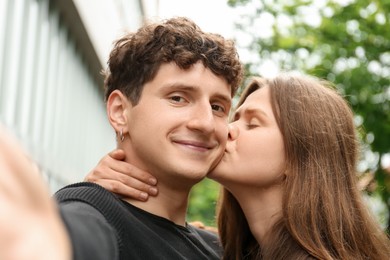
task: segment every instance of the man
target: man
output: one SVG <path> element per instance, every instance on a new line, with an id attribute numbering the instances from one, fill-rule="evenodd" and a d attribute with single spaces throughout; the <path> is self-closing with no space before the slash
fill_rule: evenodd
<path id="1" fill-rule="evenodd" d="M 224 150 L 227 137 L 227 119 L 231 104 L 231 99 L 239 85 L 242 77 L 242 68 L 233 43 L 217 35 L 203 32 L 192 22 L 184 18 L 174 18 L 161 23 L 149 24 L 117 41 L 110 55 L 105 81 L 108 118 L 117 135 L 118 148 L 125 150 L 126 161 L 158 177 L 159 196 L 151 198 L 145 203 L 128 199 L 122 200 L 96 184 L 88 183 L 80 183 L 67 186 L 55 194 L 71 243 L 73 258 L 78 259 L 219 259 L 220 255 L 218 240 L 215 235 L 188 225 L 185 221 L 188 195 L 193 185 L 202 180 L 218 161 Z M 58 234 L 62 229 L 56 221 Z M 62 248 L 68 253 L 66 242 Z"/>
<path id="2" fill-rule="evenodd" d="M 242 71 L 233 43 L 217 35 L 202 32 L 195 24 L 185 18 L 175 18 L 164 22 L 146 25 L 133 34 L 126 35 L 116 43 L 110 55 L 105 82 L 108 119 L 117 133 L 118 147 L 125 151 L 127 161 L 144 170 L 153 173 L 158 179 L 159 196 L 150 198 L 146 203 L 128 199 L 122 201 L 99 186 L 88 183 L 75 184 L 64 188 L 56 194 L 73 243 L 75 258 L 130 259 L 219 259 L 219 243 L 214 235 L 186 224 L 185 219 L 189 192 L 193 185 L 202 180 L 223 154 L 228 133 L 227 122 L 232 98 L 240 82 Z"/>

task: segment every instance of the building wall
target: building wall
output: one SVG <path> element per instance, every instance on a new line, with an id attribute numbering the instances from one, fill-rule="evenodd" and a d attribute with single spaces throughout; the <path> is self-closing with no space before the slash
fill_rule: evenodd
<path id="1" fill-rule="evenodd" d="M 105 107 L 103 100 L 102 78 L 99 73 L 105 65 L 103 60 L 108 54 L 99 48 L 98 38 L 104 38 L 104 35 L 90 37 L 94 34 L 86 27 L 86 13 L 91 13 L 93 8 L 89 7 L 87 12 L 78 10 L 80 6 L 74 0 L 0 0 L 0 121 L 18 137 L 38 164 L 46 177 L 53 191 L 66 184 L 79 181 L 95 166 L 100 158 L 115 147 L 115 134 L 107 121 Z M 142 8 L 139 1 L 97 0 L 95 4 L 110 3 L 116 6 L 112 9 L 127 8 L 131 18 L 123 20 L 128 24 L 117 24 L 118 28 L 131 25 L 135 28 L 142 23 Z M 112 19 L 116 18 L 115 13 L 108 13 Z"/>

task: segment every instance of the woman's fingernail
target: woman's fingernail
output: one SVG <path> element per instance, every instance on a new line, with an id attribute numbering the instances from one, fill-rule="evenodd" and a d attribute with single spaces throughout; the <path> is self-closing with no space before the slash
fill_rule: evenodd
<path id="1" fill-rule="evenodd" d="M 158 193 L 157 188 L 152 187 L 150 188 L 149 189 L 149 194 L 154 195 L 156 195 Z"/>
<path id="2" fill-rule="evenodd" d="M 150 178 L 149 180 L 149 184 L 154 185 L 156 185 L 157 184 L 157 180 L 154 178 Z"/>
<path id="3" fill-rule="evenodd" d="M 148 194 L 144 192 L 141 192 L 140 194 L 140 198 L 143 200 L 147 200 L 148 196 Z"/>

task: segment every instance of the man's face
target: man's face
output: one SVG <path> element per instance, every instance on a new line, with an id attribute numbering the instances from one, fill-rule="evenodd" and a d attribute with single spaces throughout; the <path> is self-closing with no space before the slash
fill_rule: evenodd
<path id="1" fill-rule="evenodd" d="M 215 75 L 201 63 L 197 63 L 187 70 L 182 70 L 173 63 L 168 63 L 161 66 L 155 78 L 151 81 L 145 84 L 139 103 L 127 110 L 129 136 L 131 144 L 125 147 L 130 162 L 143 169 L 147 170 L 156 176 L 160 182 L 165 180 L 171 184 L 177 183 L 183 186 L 187 183 L 189 187 L 205 177 L 208 171 L 217 164 L 224 151 L 228 133 L 228 115 L 231 105 L 230 87 L 224 79 Z"/>

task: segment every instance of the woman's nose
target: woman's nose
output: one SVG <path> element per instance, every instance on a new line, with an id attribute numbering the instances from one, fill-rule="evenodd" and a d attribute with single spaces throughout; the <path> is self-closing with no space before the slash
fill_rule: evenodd
<path id="1" fill-rule="evenodd" d="M 239 129 L 234 123 L 230 123 L 228 127 L 228 140 L 233 141 L 231 140 L 235 140 L 238 137 L 239 133 Z"/>

